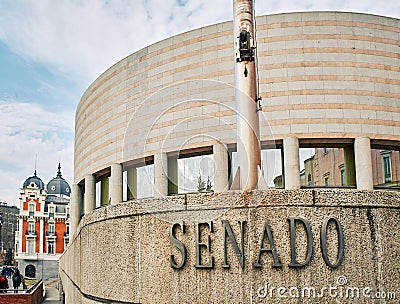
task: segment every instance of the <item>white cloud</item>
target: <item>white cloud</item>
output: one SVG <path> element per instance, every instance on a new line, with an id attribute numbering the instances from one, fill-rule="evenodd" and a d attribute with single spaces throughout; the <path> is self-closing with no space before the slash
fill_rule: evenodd
<path id="1" fill-rule="evenodd" d="M 14 101 L 0 101 L 0 115 L 3 119 L 0 122 L 0 178 L 8 183 L 0 184 L 0 200 L 14 204 L 18 202 L 18 194 L 21 186 L 25 179 L 33 174 L 35 167 L 35 160 L 37 154 L 37 171 L 38 175 L 46 184 L 51 178 L 56 176 L 58 162 L 61 161 L 63 176 L 72 184 L 73 152 L 73 112 L 59 113 L 53 113 L 43 108 L 37 104 Z"/>
<path id="2" fill-rule="evenodd" d="M 7 0 L 0 3 L 0 23 L 2 27 L 0 38 L 16 52 L 26 57 L 43 63 L 54 69 L 80 81 L 90 82 L 111 65 L 131 53 L 168 36 L 208 24 L 232 19 L 232 0 L 220 0 L 208 1 L 202 0 L 173 1 L 149 0 L 127 0 L 105 1 L 95 0 L 77 1 L 63 1 L 43 0 L 39 1 Z M 302 1 L 286 0 L 273 0 L 271 1 L 255 1 L 257 14 L 263 14 L 293 11 L 318 10 L 339 10 L 369 12 L 399 17 L 400 12 L 400 2 L 396 0 L 381 1 L 365 0 L 306 0 Z"/>
<path id="3" fill-rule="evenodd" d="M 217 17 L 224 11 L 221 3 L 215 7 L 207 7 L 203 1 L 188 1 L 185 6 L 180 6 L 176 1 L 160 1 L 156 0 L 142 1 L 113 1 L 107 2 L 95 0 L 83 1 L 54 1 L 50 0 L 34 1 L 16 1 L 12 0 L 0 3 L 0 22 L 3 28 L 0 32 L 0 39 L 7 43 L 11 49 L 23 56 L 45 64 L 57 71 L 81 81 L 91 81 L 107 68 L 125 56 L 152 43 L 176 33 L 201 25 L 205 22 L 211 23 Z M 225 15 L 229 20 L 230 11 Z"/>
<path id="4" fill-rule="evenodd" d="M 372 13 L 372 14 L 388 16 L 399 18 L 400 12 L 400 2 L 396 0 L 377 1 L 373 0 L 346 0 L 348 1 L 340 0 L 305 0 L 301 1 L 287 0 L 256 1 L 255 2 L 257 14 L 265 14 L 278 13 L 302 11 L 343 11 L 367 13 Z"/>

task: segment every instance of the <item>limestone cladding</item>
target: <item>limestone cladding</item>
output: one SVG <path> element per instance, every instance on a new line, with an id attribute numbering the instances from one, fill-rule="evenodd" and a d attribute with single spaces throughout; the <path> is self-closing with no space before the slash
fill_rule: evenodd
<path id="1" fill-rule="evenodd" d="M 357 13 L 311 12 L 260 16 L 257 20 L 257 51 L 259 66 L 260 95 L 263 99 L 263 109 L 261 121 L 261 140 L 266 140 L 271 132 L 277 140 L 293 136 L 300 138 L 355 138 L 363 136 L 381 140 L 400 140 L 400 110 L 398 106 L 400 95 L 400 62 L 398 47 L 400 43 L 400 20 L 391 18 Z M 184 143 L 191 147 L 211 146 L 221 139 L 225 144 L 235 143 L 235 111 L 232 105 L 234 98 L 234 74 L 232 24 L 227 22 L 206 27 L 171 37 L 144 48 L 121 60 L 102 74 L 85 92 L 78 106 L 76 116 L 75 167 L 75 183 L 81 182 L 86 174 L 93 174 L 116 163 L 121 163 L 160 153 L 177 151 L 185 147 Z M 191 142 L 199 134 L 204 135 Z"/>

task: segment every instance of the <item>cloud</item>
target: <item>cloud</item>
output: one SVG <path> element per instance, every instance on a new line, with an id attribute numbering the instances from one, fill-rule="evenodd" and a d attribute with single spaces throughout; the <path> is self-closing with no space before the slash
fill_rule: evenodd
<path id="1" fill-rule="evenodd" d="M 290 0 L 272 0 L 270 1 L 255 1 L 257 14 L 266 14 L 290 12 L 303 11 L 344 11 L 351 12 L 372 13 L 370 14 L 389 16 L 398 18 L 400 14 L 400 5 L 399 1 L 395 0 L 380 1 L 370 0 L 309 0 L 298 1 Z"/>
<path id="2" fill-rule="evenodd" d="M 205 5 L 204 1 L 189 1 L 183 2 L 150 0 L 146 1 L 111 1 L 107 2 L 95 0 L 81 1 L 54 1 L 50 0 L 34 1 L 13 1 L 3 1 L 0 5 L 0 22 L 3 28 L 0 32 L 0 38 L 15 52 L 34 61 L 41 62 L 59 72 L 81 81 L 91 81 L 103 71 L 116 62 L 131 53 L 159 40 L 191 28 L 199 26 L 206 22 L 210 23 L 222 15 L 229 19 L 230 11 L 225 14 L 217 13 L 223 11 L 221 3 L 215 7 Z"/>
<path id="3" fill-rule="evenodd" d="M 15 101 L 0 101 L 0 141 L 0 178 L 8 183 L 0 184 L 1 201 L 6 201 L 13 204 L 18 202 L 18 193 L 21 186 L 25 179 L 33 174 L 35 167 L 35 160 L 37 154 L 37 162 L 36 166 L 39 177 L 46 183 L 56 175 L 58 162 L 64 164 L 62 168 L 63 176 L 72 184 L 73 151 L 73 112 L 55 113 L 47 110 L 38 104 Z"/>
<path id="4" fill-rule="evenodd" d="M 3 27 L 0 31 L 0 39 L 6 42 L 12 50 L 33 60 L 44 63 L 55 70 L 79 81 L 91 82 L 103 71 L 122 58 L 148 45 L 171 35 L 209 24 L 232 19 L 232 0 L 216 0 L 212 1 L 198 0 L 177 1 L 145 0 L 132 1 L 128 0 L 102 1 L 98 0 L 74 1 L 63 1 L 43 0 L 39 1 L 5 0 L 0 3 L 0 23 Z M 348 1 L 338 0 L 307 0 L 303 1 L 283 0 L 255 1 L 257 14 L 263 14 L 293 11 L 318 10 L 339 10 L 369 12 L 399 17 L 400 9 L 399 1 L 393 0 L 387 1 L 357 0 Z"/>

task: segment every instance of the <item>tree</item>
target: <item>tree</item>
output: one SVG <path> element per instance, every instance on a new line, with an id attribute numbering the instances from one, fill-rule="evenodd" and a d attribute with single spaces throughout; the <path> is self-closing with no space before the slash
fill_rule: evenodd
<path id="1" fill-rule="evenodd" d="M 212 184 L 210 180 L 209 176 L 208 176 L 206 188 L 206 191 L 212 191 Z"/>
<path id="2" fill-rule="evenodd" d="M 199 172 L 198 177 L 198 181 L 197 188 L 198 192 L 202 192 L 206 190 L 206 184 L 202 179 L 200 171 Z"/>

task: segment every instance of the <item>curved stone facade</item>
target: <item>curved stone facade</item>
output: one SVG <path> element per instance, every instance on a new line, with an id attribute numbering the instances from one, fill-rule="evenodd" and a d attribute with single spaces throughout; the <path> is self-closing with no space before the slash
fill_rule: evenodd
<path id="1" fill-rule="evenodd" d="M 374 190 L 373 168 L 383 167 L 378 179 L 385 179 L 383 171 L 398 167 L 400 135 L 400 20 L 357 13 L 313 12 L 270 15 L 257 17 L 257 49 L 259 93 L 263 99 L 260 115 L 261 143 L 263 147 L 278 146 L 282 155 L 282 175 L 278 176 L 285 189 L 256 190 L 248 192 L 226 191 L 233 165 L 229 165 L 229 155 L 236 147 L 236 123 L 232 26 L 230 22 L 213 25 L 174 36 L 146 47 L 123 59 L 101 75 L 84 93 L 76 112 L 75 171 L 71 195 L 71 233 L 74 237 L 60 261 L 60 275 L 67 303 L 330 303 L 377 303 L 379 298 L 389 301 L 400 298 L 399 230 L 400 194 L 394 191 Z M 302 189 L 298 149 L 302 147 L 342 149 L 339 163 L 334 163 L 334 169 L 344 173 L 342 186 L 353 189 Z M 177 174 L 177 160 L 183 151 L 183 157 L 213 153 L 215 170 L 214 193 L 171 195 L 171 183 Z M 135 196 L 124 188 L 137 184 L 136 166 L 140 163 L 154 164 L 154 198 L 132 200 Z M 372 164 L 371 149 L 383 161 Z M 317 162 L 310 159 L 313 169 L 306 167 L 303 174 L 313 172 Z"/>
<path id="2" fill-rule="evenodd" d="M 400 111 L 397 104 L 400 97 L 399 20 L 385 17 L 352 13 L 317 12 L 313 13 L 296 13 L 262 16 L 257 18 L 257 47 L 260 95 L 263 99 L 263 116 L 260 121 L 262 142 L 271 138 L 271 132 L 276 140 L 292 136 L 302 139 L 369 137 L 373 140 L 400 140 Z M 232 34 L 231 22 L 227 22 L 198 29 L 169 38 L 144 48 L 123 59 L 105 72 L 87 89 L 78 106 L 76 116 L 75 165 L 75 183 L 81 182 L 86 175 L 98 172 L 114 163 L 121 163 L 153 155 L 161 151 L 168 153 L 181 150 L 183 144 L 196 134 L 207 135 L 187 144 L 186 149 L 210 146 L 219 139 L 227 144 L 236 142 L 235 131 L 234 91 L 230 86 L 234 86 Z M 123 156 L 123 149 L 129 150 L 131 154 Z M 134 132 L 126 135 L 130 127 Z"/>

